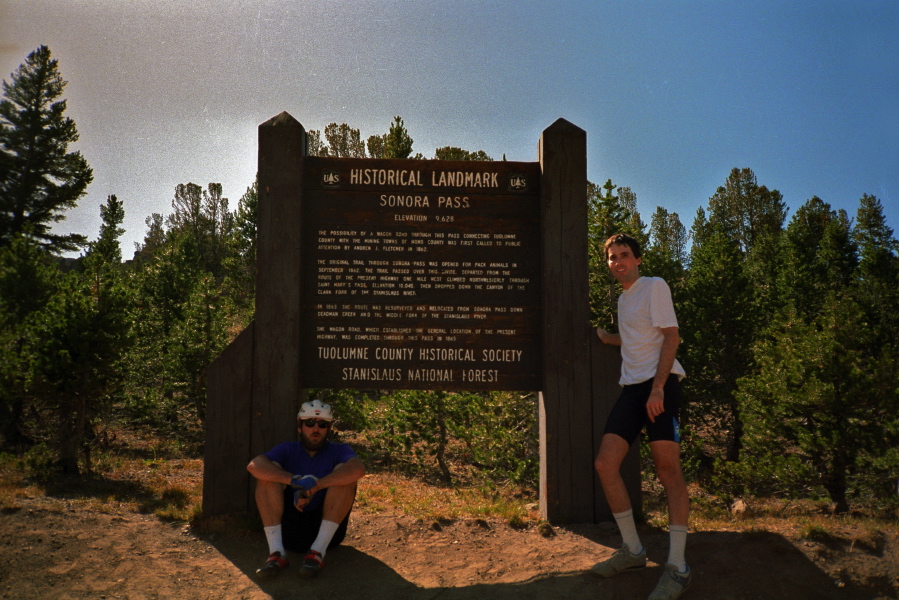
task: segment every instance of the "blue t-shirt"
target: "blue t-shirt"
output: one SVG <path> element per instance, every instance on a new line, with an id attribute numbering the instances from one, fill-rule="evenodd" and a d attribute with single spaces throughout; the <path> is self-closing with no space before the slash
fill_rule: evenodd
<path id="1" fill-rule="evenodd" d="M 284 442 L 264 454 L 272 461 L 276 462 L 285 470 L 296 475 L 313 475 L 319 479 L 332 473 L 335 467 L 346 462 L 350 459 L 357 456 L 353 449 L 347 444 L 333 442 L 329 442 L 313 456 L 306 451 L 301 442 Z M 304 509 L 313 510 L 321 507 L 326 490 L 319 490 Z"/>

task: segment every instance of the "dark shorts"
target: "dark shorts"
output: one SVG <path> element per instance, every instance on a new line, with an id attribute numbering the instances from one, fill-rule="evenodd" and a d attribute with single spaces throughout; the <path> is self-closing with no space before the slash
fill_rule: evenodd
<path id="1" fill-rule="evenodd" d="M 652 380 L 624 386 L 620 396 L 609 415 L 604 432 L 619 435 L 631 445 L 645 427 L 649 441 L 669 441 L 680 442 L 679 412 L 681 403 L 681 384 L 677 375 L 671 374 L 664 387 L 664 412 L 655 418 L 655 422 L 650 421 L 646 411 L 646 403 L 652 388 Z"/>
<path id="2" fill-rule="evenodd" d="M 294 490 L 288 486 L 284 492 L 285 506 L 282 518 L 282 537 L 285 549 L 299 553 L 306 553 L 316 539 L 323 517 L 323 512 L 321 508 L 310 511 L 298 511 L 293 504 L 293 496 Z M 349 515 L 341 522 L 339 527 L 328 547 L 332 548 L 342 543 L 346 535 L 349 519 Z"/>

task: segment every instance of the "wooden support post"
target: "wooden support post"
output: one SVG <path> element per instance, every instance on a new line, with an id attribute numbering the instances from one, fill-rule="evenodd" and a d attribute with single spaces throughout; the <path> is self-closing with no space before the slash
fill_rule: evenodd
<path id="1" fill-rule="evenodd" d="M 306 152 L 306 133 L 302 125 L 285 111 L 259 126 L 257 242 L 257 270 L 252 422 L 250 450 L 252 456 L 268 450 L 280 442 L 296 439 L 296 414 L 300 394 L 299 321 L 301 286 L 299 279 L 301 260 L 302 159 Z"/>
<path id="2" fill-rule="evenodd" d="M 543 257 L 543 345 L 544 383 L 539 398 L 540 456 L 540 504 L 542 517 L 555 524 L 589 522 L 594 521 L 593 422 L 591 395 L 587 245 L 587 219 L 586 132 L 561 118 L 544 131 L 539 144 L 539 160 L 541 167 L 541 214 Z"/>
<path id="3" fill-rule="evenodd" d="M 252 322 L 216 359 L 209 367 L 207 385 L 206 433 L 204 450 L 203 515 L 208 516 L 247 511 L 250 500 L 249 476 L 245 468 L 249 456 L 252 394 L 254 325 Z"/>
<path id="4" fill-rule="evenodd" d="M 593 452 L 594 456 L 598 453 L 603 430 L 609 414 L 621 391 L 619 383 L 621 363 L 620 348 L 603 344 L 594 333 L 591 337 L 591 360 L 593 411 Z M 638 516 L 642 515 L 642 502 L 639 441 L 632 446 L 622 465 L 621 471 L 631 502 L 634 514 Z M 594 507 L 594 522 L 610 521 L 614 519 L 597 476 L 595 482 Z"/>

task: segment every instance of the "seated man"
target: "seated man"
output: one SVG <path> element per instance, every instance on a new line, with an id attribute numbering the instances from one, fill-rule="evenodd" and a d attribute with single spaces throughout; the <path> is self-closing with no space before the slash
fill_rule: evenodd
<path id="1" fill-rule="evenodd" d="M 349 445 L 328 441 L 327 434 L 333 422 L 331 407 L 317 399 L 303 404 L 297 416 L 300 442 L 285 442 L 251 460 L 247 469 L 256 479 L 255 497 L 268 541 L 270 555 L 264 565 L 256 571 L 258 578 L 274 577 L 289 564 L 285 549 L 306 554 L 300 569 L 300 575 L 313 578 L 321 571 L 326 550 L 343 542 L 355 496 L 357 482 L 365 473 L 364 465 Z"/>

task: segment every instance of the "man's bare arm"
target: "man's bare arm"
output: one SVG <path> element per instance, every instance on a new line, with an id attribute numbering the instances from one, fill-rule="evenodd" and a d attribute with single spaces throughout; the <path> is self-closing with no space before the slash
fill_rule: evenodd
<path id="1" fill-rule="evenodd" d="M 664 338 L 660 352 L 658 364 L 647 405 L 647 414 L 651 422 L 664 411 L 664 386 L 671 372 L 680 340 L 678 327 L 660 328 Z"/>
<path id="2" fill-rule="evenodd" d="M 601 341 L 605 344 L 612 345 L 621 346 L 621 338 L 620 334 L 616 334 L 610 333 L 603 329 L 597 326 L 596 331 L 597 335 Z"/>

